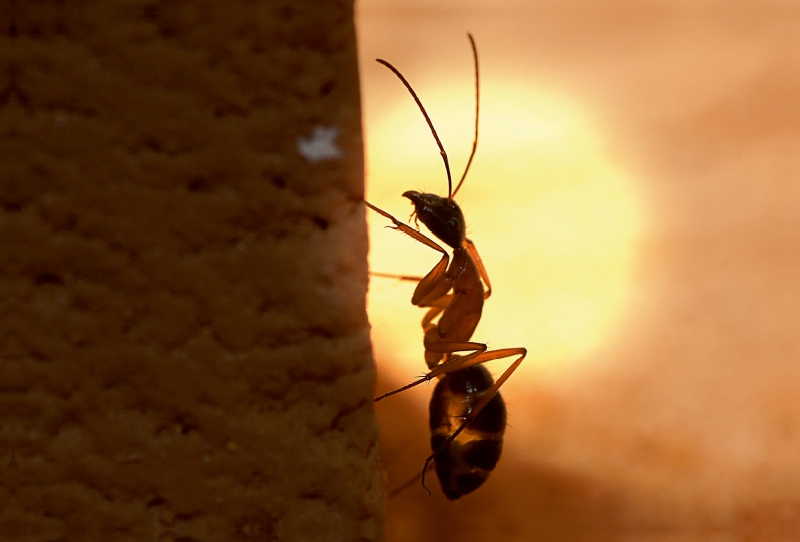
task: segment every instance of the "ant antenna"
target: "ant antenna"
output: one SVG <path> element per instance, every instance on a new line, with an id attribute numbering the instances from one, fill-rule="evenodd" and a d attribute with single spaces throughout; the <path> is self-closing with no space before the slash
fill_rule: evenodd
<path id="1" fill-rule="evenodd" d="M 392 65 L 387 61 L 380 59 L 375 60 L 391 70 L 401 81 L 406 87 L 414 99 L 428 124 L 435 140 L 440 150 L 440 153 L 443 159 L 448 179 L 448 199 L 451 199 L 452 187 L 452 181 L 448 158 L 445 150 L 439 138 L 431 120 L 417 95 L 411 86 L 401 73 Z"/>
<path id="2" fill-rule="evenodd" d="M 467 35 L 469 39 L 472 49 L 474 61 L 475 79 L 475 93 L 476 97 L 475 118 L 475 133 L 471 153 L 462 176 L 457 186 L 448 199 L 454 198 L 464 181 L 467 175 L 476 152 L 478 140 L 479 103 L 479 72 L 477 48 L 473 37 L 469 32 Z"/>

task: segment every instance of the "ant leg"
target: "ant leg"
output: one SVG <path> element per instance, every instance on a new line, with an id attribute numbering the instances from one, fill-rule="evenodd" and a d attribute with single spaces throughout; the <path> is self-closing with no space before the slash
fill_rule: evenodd
<path id="1" fill-rule="evenodd" d="M 421 243 L 431 248 L 440 252 L 449 258 L 449 253 L 436 243 L 421 233 L 415 230 L 409 226 L 399 221 L 390 214 L 375 206 L 365 201 L 365 203 L 368 207 L 394 222 L 394 229 L 397 229 Z"/>
<path id="2" fill-rule="evenodd" d="M 521 363 L 527 354 L 527 349 L 522 347 L 516 348 L 509 348 L 485 352 L 479 354 L 470 359 L 465 363 L 462 361 L 472 356 L 465 356 L 460 361 L 458 368 L 446 372 L 451 372 L 494 360 L 515 356 L 519 356 L 501 375 L 496 381 L 491 388 L 486 391 L 480 401 L 474 405 L 472 411 L 468 417 L 468 421 L 474 419 L 497 392 L 499 389 L 517 368 Z"/>
<path id="3" fill-rule="evenodd" d="M 436 299 L 433 304 L 423 306 L 429 306 L 431 307 L 424 317 L 421 323 L 423 330 L 427 332 L 433 324 L 431 324 L 432 320 L 434 319 L 445 310 L 452 300 L 453 296 L 452 294 L 448 294 Z"/>
<path id="4" fill-rule="evenodd" d="M 390 491 L 387 496 L 387 500 L 391 500 L 405 490 L 418 481 L 421 477 L 421 473 L 417 473 L 401 485 Z M 428 468 L 429 471 L 433 468 L 432 464 Z"/>
<path id="5" fill-rule="evenodd" d="M 434 241 L 407 225 L 399 221 L 390 214 L 377 207 L 365 201 L 367 206 L 392 221 L 394 225 L 393 229 L 397 229 L 421 243 L 429 247 L 442 253 L 442 257 L 435 267 L 420 281 L 416 289 L 412 298 L 412 303 L 418 305 L 420 301 L 426 298 L 434 291 L 438 293 L 437 297 L 444 294 L 450 289 L 449 285 L 446 287 L 440 283 L 445 280 L 447 268 L 449 261 L 449 253 Z"/>
<path id="6" fill-rule="evenodd" d="M 377 277 L 395 279 L 403 281 L 419 282 L 423 280 L 424 277 L 412 276 L 379 272 L 370 272 L 369 275 Z"/>
<path id="7" fill-rule="evenodd" d="M 443 256 L 433 269 L 419 282 L 412 296 L 411 303 L 416 306 L 422 307 L 437 306 L 440 299 L 446 296 L 453 286 L 453 279 L 447 275 L 447 268 L 449 261 L 448 256 Z"/>
<path id="8" fill-rule="evenodd" d="M 427 375 L 432 378 L 458 371 L 476 365 L 485 363 L 489 361 L 500 359 L 517 355 L 521 355 L 520 362 L 524 358 L 527 352 L 526 348 L 510 348 L 488 351 L 486 345 L 481 343 L 439 343 L 430 345 L 429 350 L 437 352 L 444 349 L 437 348 L 438 345 L 446 346 L 451 345 L 455 345 L 460 347 L 453 351 L 461 351 L 474 349 L 461 347 L 463 345 L 472 345 L 479 344 L 484 348 L 474 348 L 475 351 L 463 356 L 454 356 L 449 359 L 438 366 Z"/>
<path id="9" fill-rule="evenodd" d="M 446 371 L 439 370 L 444 366 L 452 367 L 453 363 L 457 361 L 464 365 L 463 360 L 468 360 L 486 352 L 487 347 L 484 343 L 468 342 L 462 342 L 460 343 L 436 343 L 436 346 L 445 347 L 439 349 L 447 351 L 442 353 L 450 353 L 458 351 L 473 351 L 471 354 L 461 357 L 452 358 L 420 378 L 406 385 L 381 395 L 374 399 L 374 403 L 383 399 L 429 381 L 438 376 L 458 369 L 453 369 Z M 498 358 L 489 358 L 493 360 Z M 472 363 L 466 366 L 474 364 Z"/>
<path id="10" fill-rule="evenodd" d="M 488 347 L 485 343 L 467 342 L 462 343 L 433 343 L 426 346 L 426 351 L 448 355 L 449 357 L 442 362 L 425 375 L 428 380 L 466 368 L 476 364 L 482 363 L 491 359 L 498 359 L 506 356 L 502 355 L 498 357 L 485 359 L 481 358 L 487 351 Z M 454 352 L 472 350 L 468 355 L 449 355 Z M 493 351 L 488 354 L 492 354 L 503 351 Z"/>
<path id="11" fill-rule="evenodd" d="M 466 248 L 478 268 L 479 274 L 481 278 L 487 286 L 487 288 L 484 294 L 484 299 L 488 299 L 492 292 L 492 287 L 488 275 L 481 258 L 473 242 L 469 239 L 465 239 Z"/>
<path id="12" fill-rule="evenodd" d="M 425 461 L 421 477 L 423 487 L 430 496 L 431 492 L 425 485 L 425 475 L 432 461 L 474 420 L 497 393 L 499 389 L 518 367 L 526 356 L 527 348 L 508 348 L 495 351 L 485 352 L 475 357 L 467 364 L 462 364 L 459 368 L 453 370 L 459 370 L 474 365 L 497 359 L 520 355 L 503 373 L 491 387 L 485 391 L 481 398 L 473 407 L 462 423 L 453 434 L 448 437 Z"/>
<path id="13" fill-rule="evenodd" d="M 437 286 L 422 299 L 415 303 L 413 298 L 411 303 L 422 308 L 431 307 L 435 307 L 437 311 L 429 311 L 423 320 L 422 325 L 424 329 L 439 313 L 445 309 L 452 299 L 452 295 L 445 294 L 440 296 L 441 292 L 448 292 L 452 287 L 451 281 L 446 279 L 439 279 Z M 378 272 L 370 272 L 369 274 L 376 277 L 394 279 L 402 281 L 421 283 L 426 277 L 413 276 Z"/>

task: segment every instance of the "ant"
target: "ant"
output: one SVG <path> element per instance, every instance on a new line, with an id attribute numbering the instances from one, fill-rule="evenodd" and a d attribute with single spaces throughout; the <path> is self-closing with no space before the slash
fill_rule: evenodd
<path id="1" fill-rule="evenodd" d="M 408 190 L 402 194 L 414 204 L 413 218 L 421 222 L 440 240 L 452 249 L 452 262 L 448 252 L 435 241 L 368 202 L 368 207 L 392 221 L 392 228 L 441 253 L 441 259 L 425 277 L 398 277 L 418 282 L 411 301 L 413 305 L 429 309 L 423 319 L 425 359 L 430 372 L 412 383 L 377 397 L 375 402 L 435 378 L 440 379 L 433 392 L 429 409 L 432 453 L 427 458 L 421 474 L 422 487 L 431 494 L 425 483 L 425 475 L 432 461 L 446 498 L 453 500 L 473 491 L 483 484 L 499 460 L 506 421 L 506 409 L 498 390 L 520 364 L 527 354 L 526 348 L 509 348 L 490 351 L 485 343 L 469 341 L 481 317 L 484 302 L 491 294 L 491 282 L 475 246 L 466 236 L 464 215 L 454 198 L 464 181 L 477 149 L 479 108 L 479 81 L 477 49 L 472 34 L 467 34 L 472 48 L 476 86 L 475 133 L 471 153 L 460 181 L 453 190 L 448 157 L 430 118 L 416 93 L 402 74 L 388 62 L 381 59 L 376 60 L 392 71 L 406 87 L 421 111 L 440 150 L 448 180 L 448 197 Z M 482 363 L 513 356 L 519 356 L 495 382 Z"/>

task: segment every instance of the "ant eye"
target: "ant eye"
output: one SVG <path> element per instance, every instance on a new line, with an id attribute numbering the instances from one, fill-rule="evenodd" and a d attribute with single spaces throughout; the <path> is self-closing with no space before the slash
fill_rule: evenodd
<path id="1" fill-rule="evenodd" d="M 455 218 L 451 218 L 448 222 L 454 229 L 459 230 L 460 230 L 461 226 L 459 219 Z"/>

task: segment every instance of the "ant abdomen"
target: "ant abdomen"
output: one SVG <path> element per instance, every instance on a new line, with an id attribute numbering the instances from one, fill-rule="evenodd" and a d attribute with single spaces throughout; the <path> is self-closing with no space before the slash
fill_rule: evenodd
<path id="1" fill-rule="evenodd" d="M 435 451 L 444 445 L 442 450 L 434 459 L 436 473 L 446 497 L 452 501 L 473 491 L 485 482 L 499 460 L 502 449 L 502 439 L 506 424 L 506 409 L 500 394 L 496 393 L 474 419 L 455 439 L 445 444 L 462 424 L 464 419 L 495 381 L 483 366 L 476 365 L 456 372 L 446 374 L 437 384 L 430 403 L 431 448 Z"/>

